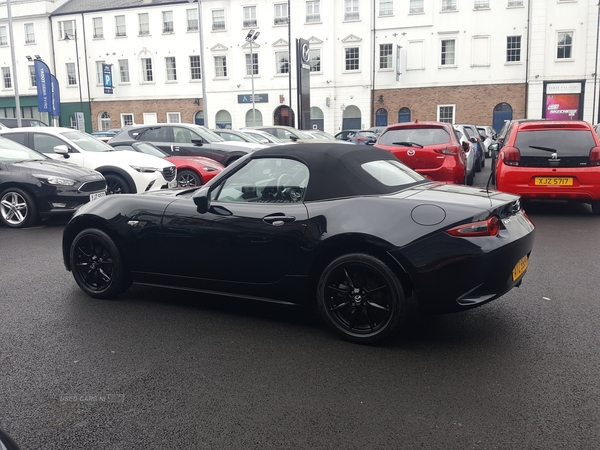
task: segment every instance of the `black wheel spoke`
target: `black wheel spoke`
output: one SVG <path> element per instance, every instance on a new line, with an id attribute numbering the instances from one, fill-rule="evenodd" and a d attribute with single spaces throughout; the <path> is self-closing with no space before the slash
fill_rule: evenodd
<path id="1" fill-rule="evenodd" d="M 369 326 L 371 330 L 374 330 L 374 326 L 368 313 L 368 311 L 365 307 L 363 310 L 364 315 L 366 318 Z"/>
<path id="2" fill-rule="evenodd" d="M 379 309 L 384 311 L 389 312 L 389 308 L 387 308 L 376 303 L 371 301 L 367 301 L 367 305 L 374 308 Z"/>
<path id="3" fill-rule="evenodd" d="M 350 303 L 350 301 L 345 301 L 347 302 L 342 303 L 331 308 L 330 307 L 330 311 L 335 311 L 343 308 L 349 305 Z"/>
<path id="4" fill-rule="evenodd" d="M 348 294 L 348 290 L 347 289 L 343 289 L 339 288 L 336 286 L 329 286 L 329 290 L 330 289 L 334 291 L 344 295 Z"/>
<path id="5" fill-rule="evenodd" d="M 351 289 L 355 289 L 355 287 L 351 278 L 348 273 L 346 269 L 344 267 L 344 272 L 346 279 L 347 282 Z"/>
<path id="6" fill-rule="evenodd" d="M 356 324 L 357 314 L 357 310 L 356 308 L 352 310 L 351 315 L 349 326 L 350 331 L 351 330 L 354 329 L 354 328 Z"/>
<path id="7" fill-rule="evenodd" d="M 370 295 L 383 289 L 386 289 L 387 287 L 387 285 L 383 284 L 385 285 L 382 285 L 373 289 L 367 290 L 364 292 L 368 295 Z"/>

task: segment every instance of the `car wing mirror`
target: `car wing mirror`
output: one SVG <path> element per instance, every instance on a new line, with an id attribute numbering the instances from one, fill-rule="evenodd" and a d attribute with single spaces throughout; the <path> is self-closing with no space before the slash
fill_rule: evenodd
<path id="1" fill-rule="evenodd" d="M 62 155 L 66 158 L 69 158 L 69 150 L 67 145 L 58 145 L 53 147 L 54 152 L 60 155 Z"/>
<path id="2" fill-rule="evenodd" d="M 462 143 L 462 147 L 465 152 L 469 152 L 470 150 L 470 146 L 468 142 L 464 141 Z"/>
<path id="3" fill-rule="evenodd" d="M 203 186 L 193 195 L 193 200 L 197 207 L 197 211 L 201 214 L 205 214 L 210 209 L 210 204 L 209 187 Z"/>
<path id="4" fill-rule="evenodd" d="M 490 151 L 497 152 L 499 148 L 499 144 L 497 143 L 492 143 L 494 144 L 490 144 L 488 148 Z"/>
<path id="5" fill-rule="evenodd" d="M 204 143 L 205 142 L 201 139 L 192 139 L 191 141 L 194 145 L 198 146 L 202 146 Z"/>

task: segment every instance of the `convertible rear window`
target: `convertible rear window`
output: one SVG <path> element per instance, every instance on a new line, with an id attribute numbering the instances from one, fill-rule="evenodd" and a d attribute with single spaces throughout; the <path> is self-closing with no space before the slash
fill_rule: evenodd
<path id="1" fill-rule="evenodd" d="M 379 137 L 379 145 L 401 145 L 399 143 L 403 143 L 408 142 L 424 146 L 444 144 L 450 142 L 450 136 L 446 129 L 438 127 L 429 127 L 409 128 L 405 128 L 388 130 Z"/>
<path id="2" fill-rule="evenodd" d="M 572 130 L 558 129 L 538 130 L 533 131 L 519 131 L 516 138 L 515 145 L 519 150 L 522 156 L 533 156 L 531 157 L 550 156 L 547 152 L 558 153 L 558 157 L 565 157 L 574 156 L 587 157 L 595 144 L 591 130 Z"/>
<path id="3" fill-rule="evenodd" d="M 426 179 L 403 164 L 399 161 L 391 160 L 380 160 L 378 161 L 373 161 L 362 164 L 362 168 L 373 177 L 382 184 L 386 186 L 395 186 L 400 187 L 413 184 L 419 181 Z"/>

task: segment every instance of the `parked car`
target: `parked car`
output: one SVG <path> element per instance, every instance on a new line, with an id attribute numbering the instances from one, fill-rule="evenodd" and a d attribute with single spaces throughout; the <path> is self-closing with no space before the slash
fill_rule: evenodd
<path id="1" fill-rule="evenodd" d="M 250 153 L 202 187 L 130 196 L 109 196 L 82 207 L 64 229 L 62 248 L 64 264 L 84 293 L 95 298 L 113 298 L 130 287 L 130 282 L 269 302 L 317 306 L 330 329 L 352 342 L 371 343 L 388 338 L 406 322 L 409 296 L 423 313 L 455 312 L 470 309 L 500 297 L 523 281 L 534 239 L 534 227 L 520 208 L 517 195 L 431 182 L 398 161 L 390 152 L 370 147 L 329 143 L 281 145 Z M 148 231 L 140 243 L 140 218 Z"/>
<path id="2" fill-rule="evenodd" d="M 317 139 L 322 140 L 327 140 L 334 141 L 336 140 L 334 136 L 324 131 L 316 129 L 317 130 L 302 130 L 306 133 L 312 136 Z"/>
<path id="3" fill-rule="evenodd" d="M 284 141 L 275 136 L 270 133 L 261 130 L 257 130 L 252 128 L 242 128 L 238 130 L 253 137 L 261 143 L 268 146 L 277 145 L 289 142 L 290 141 Z"/>
<path id="4" fill-rule="evenodd" d="M 27 118 L 21 118 L 21 127 L 44 127 L 49 126 L 42 121 L 37 119 Z M 0 125 L 7 128 L 18 128 L 18 122 L 17 118 L 0 118 Z"/>
<path id="5" fill-rule="evenodd" d="M 469 185 L 473 185 L 474 181 L 475 171 L 475 167 L 476 145 L 469 138 L 468 133 L 462 125 L 453 125 L 459 141 L 465 150 L 466 154 L 465 171 L 465 184 Z"/>
<path id="6" fill-rule="evenodd" d="M 378 139 L 375 147 L 390 151 L 402 162 L 419 173 L 433 180 L 461 184 L 465 183 L 466 165 L 466 154 L 470 146 L 461 144 L 451 124 L 443 122 L 404 122 L 388 126 Z"/>
<path id="7" fill-rule="evenodd" d="M 481 136 L 484 141 L 484 147 L 486 150 L 485 157 L 490 158 L 492 157 L 492 152 L 489 148 L 490 145 L 496 142 L 496 138 L 497 134 L 495 130 L 490 126 L 482 126 L 478 125 L 477 128 Z"/>
<path id="8" fill-rule="evenodd" d="M 357 132 L 361 130 L 355 129 L 346 129 L 348 130 L 343 130 L 335 134 L 335 139 L 344 141 L 348 141 L 350 137 L 357 133 Z"/>
<path id="9" fill-rule="evenodd" d="M 71 128 L 51 127 L 32 127 L 4 130 L 0 130 L 0 135 L 22 144 L 51 158 L 69 162 L 73 164 L 100 172 L 106 178 L 108 194 L 137 193 L 177 186 L 175 165 L 169 162 L 154 156 L 129 152 L 116 152 L 114 148 L 90 135 Z"/>
<path id="10" fill-rule="evenodd" d="M 112 130 L 96 131 L 91 133 L 91 135 L 105 142 L 107 142 L 115 136 L 121 129 L 110 129 Z"/>
<path id="11" fill-rule="evenodd" d="M 149 142 L 133 142 L 135 143 L 117 145 L 113 148 L 117 150 L 126 150 L 139 152 L 163 158 L 176 166 L 177 170 L 177 181 L 179 187 L 184 187 L 199 186 L 207 182 L 223 170 L 224 166 L 213 160 L 204 157 L 196 156 L 170 156 L 170 153 L 165 152 Z"/>
<path id="12" fill-rule="evenodd" d="M 476 147 L 475 164 L 475 171 L 480 172 L 483 166 L 485 168 L 485 155 L 487 150 L 484 146 L 484 141 L 478 130 L 476 126 L 471 124 L 457 124 L 463 126 L 467 131 L 471 142 L 475 141 L 474 143 Z"/>
<path id="13" fill-rule="evenodd" d="M 373 126 L 375 127 L 371 127 L 367 130 L 373 132 L 378 138 L 384 130 L 385 130 L 386 126 Z"/>
<path id="14" fill-rule="evenodd" d="M 354 144 L 363 145 L 374 145 L 377 140 L 377 136 L 373 132 L 365 130 L 361 130 L 348 137 L 346 141 Z"/>
<path id="15" fill-rule="evenodd" d="M 173 156 L 202 156 L 216 161 L 226 166 L 250 152 L 266 146 L 258 143 L 236 142 L 226 141 L 205 127 L 193 124 L 175 123 L 162 123 L 150 125 L 135 125 L 123 130 L 110 140 L 109 144 L 113 146 L 128 144 L 135 142 L 149 142 Z"/>
<path id="16" fill-rule="evenodd" d="M 252 129 L 259 130 L 270 133 L 271 134 L 286 142 L 293 141 L 301 141 L 314 139 L 314 137 L 309 134 L 295 128 L 287 126 L 280 126 L 275 125 L 271 126 L 260 126 L 252 127 Z"/>
<path id="17" fill-rule="evenodd" d="M 497 158 L 495 174 L 497 189 L 519 195 L 525 199 L 560 199 L 590 203 L 595 214 L 600 214 L 600 141 L 592 126 L 586 121 L 557 121 L 553 120 L 535 121 L 522 121 L 516 120 L 511 123 Z M 501 144 L 492 144 L 494 150 Z"/>
<path id="18" fill-rule="evenodd" d="M 106 180 L 99 172 L 74 165 L 54 160 L 25 146 L 4 137 L 0 137 L 0 220 L 6 226 L 16 228 L 27 227 L 35 224 L 41 219 L 45 219 L 52 216 L 72 214 L 83 204 L 106 195 Z"/>
<path id="19" fill-rule="evenodd" d="M 211 131 L 216 134 L 222 138 L 226 141 L 241 142 L 245 142 L 255 144 L 264 144 L 258 140 L 252 136 L 251 136 L 240 131 L 233 130 L 229 129 L 212 129 Z"/>

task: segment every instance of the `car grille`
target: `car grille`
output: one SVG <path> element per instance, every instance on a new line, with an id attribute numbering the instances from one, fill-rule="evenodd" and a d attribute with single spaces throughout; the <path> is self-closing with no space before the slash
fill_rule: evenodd
<path id="1" fill-rule="evenodd" d="M 94 192 L 104 190 L 106 189 L 106 181 L 104 180 L 99 180 L 97 181 L 87 182 L 83 184 L 82 185 L 79 189 L 80 192 Z"/>
<path id="2" fill-rule="evenodd" d="M 176 168 L 175 166 L 171 166 L 163 169 L 162 172 L 164 177 L 167 181 L 171 181 L 175 178 L 176 174 Z"/>

